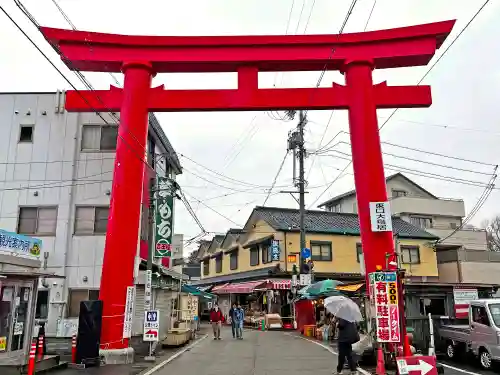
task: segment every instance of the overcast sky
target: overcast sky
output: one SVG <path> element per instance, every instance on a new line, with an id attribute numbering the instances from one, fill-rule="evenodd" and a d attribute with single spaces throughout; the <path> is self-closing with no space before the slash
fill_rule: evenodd
<path id="1" fill-rule="evenodd" d="M 499 51 L 500 19 L 500 1 L 491 1 L 423 82 L 432 85 L 433 104 L 430 109 L 400 109 L 381 131 L 381 141 L 489 164 L 470 163 L 384 144 L 384 163 L 405 168 L 405 174 L 437 196 L 464 199 L 468 213 L 483 193 L 484 188 L 413 175 L 407 169 L 486 183 L 494 165 L 499 162 L 498 89 L 500 85 Z M 287 134 L 297 123 L 275 120 L 265 113 L 215 113 L 158 114 L 158 118 L 176 151 L 226 177 L 221 177 L 181 157 L 184 173 L 178 180 L 207 231 L 224 233 L 228 228 L 244 224 L 254 205 L 263 205 L 267 188 L 271 185 L 285 154 Z M 258 0 L 246 1 L 224 0 L 144 0 L 140 1 L 106 0 L 57 0 L 76 27 L 81 30 L 128 34 L 171 35 L 296 34 L 337 34 L 352 0 Z M 0 90 L 20 92 L 50 91 L 69 89 L 68 85 L 4 16 L 0 13 Z M 435 58 L 440 55 L 485 0 L 378 0 L 367 28 L 372 30 L 457 19 L 454 30 Z M 305 203 L 310 206 L 349 161 L 325 156 L 314 159 L 311 155 L 305 164 L 310 188 Z M 154 79 L 154 85 L 164 84 L 170 88 L 236 88 L 235 74 L 161 74 Z M 271 87 L 275 81 L 277 87 L 314 87 L 321 72 L 306 73 L 259 74 L 259 87 Z M 33 26 L 10 0 L 1 4 L 79 88 L 84 87 L 69 71 Z M 70 28 L 51 0 L 23 0 L 24 4 L 42 26 Z M 416 84 L 426 71 L 427 66 L 375 71 L 374 82 L 387 80 L 390 85 Z M 317 150 L 332 111 L 310 111 L 306 133 L 307 149 Z M 359 0 L 344 32 L 360 32 L 365 28 L 374 0 Z M 189 238 L 201 231 L 184 208 L 177 204 L 175 231 Z M 476 225 L 500 212 L 500 193 L 494 190 L 489 199 L 471 221 Z M 338 179 L 317 203 L 353 188 L 352 168 L 348 168 L 346 175 Z M 348 129 L 346 111 L 335 111 L 325 136 L 323 146 L 340 131 Z M 289 155 L 273 192 L 292 187 L 292 160 Z M 297 203 L 288 194 L 272 194 L 266 205 L 298 208 Z M 114 82 L 108 74 L 85 73 L 95 87 L 104 89 Z M 321 86 L 330 86 L 332 82 L 343 83 L 343 77 L 337 73 L 326 73 Z M 348 134 L 340 134 L 337 139 L 346 142 L 335 147 L 341 153 L 350 153 Z M 383 122 L 392 111 L 379 110 L 379 124 Z M 440 167 L 404 159 L 400 156 L 448 166 Z M 201 201 L 227 218 L 220 216 L 196 200 Z M 249 187 L 249 183 L 264 186 L 260 189 Z M 288 29 L 287 25 L 292 4 L 294 4 Z M 471 170 L 466 172 L 447 167 Z M 386 169 L 386 175 L 396 172 Z"/>

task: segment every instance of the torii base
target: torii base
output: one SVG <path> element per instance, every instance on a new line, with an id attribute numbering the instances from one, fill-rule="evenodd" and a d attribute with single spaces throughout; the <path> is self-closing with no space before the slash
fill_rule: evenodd
<path id="1" fill-rule="evenodd" d="M 126 364 L 130 364 L 134 363 L 135 352 L 132 347 L 128 347 L 123 349 L 100 349 L 99 354 L 102 359 L 102 362 L 107 365 Z"/>

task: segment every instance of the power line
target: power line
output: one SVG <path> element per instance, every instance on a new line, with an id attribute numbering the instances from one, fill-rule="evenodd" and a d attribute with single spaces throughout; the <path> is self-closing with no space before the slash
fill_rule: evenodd
<path id="1" fill-rule="evenodd" d="M 192 196 L 189 197 L 194 200 L 196 201 L 200 204 L 204 206 L 221 217 L 234 224 L 238 226 L 238 227 L 242 227 L 242 225 L 237 223 L 228 217 L 222 214 L 208 205 L 206 204 L 202 201 Z M 187 195 L 189 196 L 190 195 L 186 194 Z"/>
<path id="2" fill-rule="evenodd" d="M 363 31 L 366 31 L 373 14 L 373 12 L 376 6 L 377 2 L 377 0 L 374 0 L 373 4 L 368 17 L 364 27 Z"/>
<path id="3" fill-rule="evenodd" d="M 91 106 L 91 105 L 88 101 L 76 87 L 56 65 L 50 59 L 40 48 L 36 43 L 10 15 L 0 4 L 0 9 L 14 25 L 24 36 L 59 74 L 80 96 L 95 113 L 103 120 L 105 124 L 110 125 L 106 120 L 101 114 L 101 113 Z M 39 26 L 35 19 L 18 0 L 16 0 L 16 4 L 21 10 L 36 27 L 40 27 Z M 142 162 L 149 168 L 151 167 L 143 158 L 139 156 L 123 137 L 118 134 L 118 136 L 134 155 L 138 159 Z M 116 123 L 112 125 L 120 126 Z M 65 56 L 61 54 L 62 57 L 66 57 Z"/>
<path id="4" fill-rule="evenodd" d="M 391 153 L 383 152 L 381 154 L 412 161 L 439 167 L 451 169 L 459 171 L 477 174 L 491 176 L 491 173 L 457 167 L 445 164 L 436 163 L 420 159 L 417 159 L 395 154 Z M 467 159 L 462 159 L 460 158 L 448 157 L 453 159 L 485 165 L 493 166 L 495 165 L 476 161 L 472 161 Z M 341 144 L 350 145 L 350 143 L 344 141 L 340 141 L 336 144 Z M 415 151 L 419 149 L 414 149 L 403 146 L 396 145 L 398 147 L 409 149 Z M 427 154 L 436 155 L 435 153 L 424 151 L 419 151 Z M 341 152 L 334 149 L 333 147 L 327 150 L 328 151 Z M 384 142 L 380 142 L 384 144 L 394 145 L 390 143 Z M 440 154 L 437 156 L 447 157 L 447 156 Z"/>
<path id="5" fill-rule="evenodd" d="M 245 185 L 250 187 L 259 188 L 269 188 L 269 186 L 265 185 L 259 185 L 248 182 L 241 180 L 235 179 L 209 168 L 197 162 L 191 158 L 181 153 L 177 153 L 179 156 L 184 158 L 190 161 L 196 165 L 209 171 L 218 176 L 234 182 L 235 183 L 241 185 Z"/>
<path id="6" fill-rule="evenodd" d="M 423 81 L 431 72 L 434 68 L 441 60 L 449 50 L 466 30 L 481 12 L 484 8 L 489 2 L 491 0 L 486 0 L 473 16 L 461 30 L 457 35 L 446 48 L 443 52 L 435 61 L 429 68 L 417 83 L 418 87 Z M 394 115 L 400 108 L 395 108 L 380 127 L 379 131 L 387 124 Z"/>
<path id="7" fill-rule="evenodd" d="M 266 204 L 275 185 L 280 173 L 281 173 L 282 170 L 288 154 L 288 151 L 287 151 L 280 165 L 276 175 L 265 199 L 262 205 L 263 207 Z"/>
<path id="8" fill-rule="evenodd" d="M 442 175 L 414 169 L 401 166 L 393 165 L 389 164 L 385 164 L 385 169 L 401 172 L 401 171 L 405 173 L 433 179 L 441 180 L 454 183 L 472 186 L 481 187 L 485 187 L 488 185 L 486 183 L 479 181 L 470 180 L 457 178 L 450 176 Z M 323 155 L 325 156 L 332 157 L 345 160 L 352 162 L 351 158 L 334 155 Z M 350 163 L 345 167 L 348 167 L 352 164 Z M 493 188 L 496 190 L 500 190 L 500 188 Z"/>
<path id="9" fill-rule="evenodd" d="M 418 80 L 417 87 L 422 82 L 444 56 L 460 37 L 475 19 L 489 2 L 489 0 L 486 0 L 485 2 L 462 29 L 458 34 L 452 41 L 450 44 L 438 58 L 429 68 L 419 81 Z M 384 123 L 380 126 L 379 130 L 380 132 L 383 128 L 390 120 L 398 110 L 400 108 L 395 108 L 388 117 Z M 337 179 L 334 179 L 330 184 L 316 199 L 311 206 L 315 204 L 333 184 Z M 352 163 L 352 159 L 349 164 L 343 169 L 342 174 Z"/>

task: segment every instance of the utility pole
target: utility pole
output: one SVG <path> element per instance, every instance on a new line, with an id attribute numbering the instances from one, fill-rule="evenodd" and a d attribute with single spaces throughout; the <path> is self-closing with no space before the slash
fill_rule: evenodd
<path id="1" fill-rule="evenodd" d="M 307 118 L 304 111 L 299 111 L 299 122 L 297 128 L 289 134 L 288 143 L 288 150 L 293 150 L 293 173 L 295 185 L 298 189 L 299 198 L 298 202 L 299 206 L 300 248 L 299 257 L 299 274 L 310 274 L 311 270 L 309 266 L 305 264 L 305 260 L 301 251 L 306 247 L 306 241 L 305 218 L 306 213 L 305 204 L 305 188 L 306 184 L 304 163 L 306 155 L 306 151 L 304 145 L 304 130 L 307 123 Z M 295 112 L 290 110 L 288 113 L 289 118 L 293 119 Z M 296 158 L 299 161 L 298 176 L 296 174 Z"/>
<path id="2" fill-rule="evenodd" d="M 304 161 L 305 157 L 304 136 L 304 129 L 307 121 L 305 113 L 301 110 L 299 113 L 299 122 L 298 126 L 299 136 L 298 148 L 299 170 L 299 174 L 297 184 L 299 191 L 300 232 L 300 257 L 301 273 L 303 266 L 304 260 L 302 255 L 302 251 L 306 246 L 305 221 L 305 180 Z"/>

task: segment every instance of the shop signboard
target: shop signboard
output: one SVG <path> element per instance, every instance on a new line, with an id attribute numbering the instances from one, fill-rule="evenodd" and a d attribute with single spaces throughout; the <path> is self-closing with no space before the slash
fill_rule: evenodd
<path id="1" fill-rule="evenodd" d="M 375 304 L 375 314 L 377 330 L 377 342 L 400 342 L 400 324 L 399 317 L 398 292 L 397 277 L 396 272 L 376 272 L 370 275 L 370 283 L 373 279 L 373 285 L 371 288 L 371 297 L 373 296 Z"/>
<path id="2" fill-rule="evenodd" d="M 373 232 L 383 232 L 392 231 L 392 223 L 390 206 L 389 202 L 370 202 L 369 205 L 370 214 L 371 228 Z"/>
<path id="3" fill-rule="evenodd" d="M 279 241 L 277 240 L 273 240 L 271 246 L 271 261 L 279 261 L 280 259 L 280 250 Z"/>
<path id="4" fill-rule="evenodd" d="M 42 241 L 39 239 L 3 230 L 0 229 L 0 253 L 10 255 L 25 257 L 30 258 L 39 259 L 40 254 L 42 249 Z"/>
<path id="5" fill-rule="evenodd" d="M 455 318 L 460 319 L 464 319 L 468 317 L 470 303 L 473 301 L 478 299 L 478 290 L 473 288 L 458 288 L 456 286 L 453 290 L 454 302 Z"/>
<path id="6" fill-rule="evenodd" d="M 160 258 L 170 258 L 172 253 L 173 220 L 173 208 L 175 192 L 174 182 L 172 179 L 165 177 L 158 177 L 155 211 L 155 257 Z"/>

